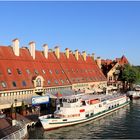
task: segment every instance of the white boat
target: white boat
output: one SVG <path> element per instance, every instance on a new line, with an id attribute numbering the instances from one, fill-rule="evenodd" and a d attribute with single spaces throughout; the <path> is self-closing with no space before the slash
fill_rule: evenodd
<path id="1" fill-rule="evenodd" d="M 133 99 L 137 99 L 140 98 L 140 88 L 134 88 L 136 89 L 132 91 L 128 91 L 127 94 L 127 96 Z"/>
<path id="2" fill-rule="evenodd" d="M 125 95 L 112 95 L 114 96 L 108 95 L 74 95 L 70 96 L 66 96 L 62 98 L 62 102 L 57 105 L 54 114 L 50 114 L 38 117 L 44 129 L 47 130 L 55 129 L 60 127 L 69 126 L 85 122 L 89 121 L 96 118 L 104 115 L 120 108 L 128 104 L 129 104 L 129 98 Z"/>

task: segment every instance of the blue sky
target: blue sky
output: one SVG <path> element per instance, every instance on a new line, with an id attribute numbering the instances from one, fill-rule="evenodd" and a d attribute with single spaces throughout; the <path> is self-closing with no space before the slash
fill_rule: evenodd
<path id="1" fill-rule="evenodd" d="M 104 59 L 113 59 L 117 57 L 121 57 L 123 54 L 127 57 L 131 64 L 136 65 L 140 65 L 140 2 L 125 2 L 119 1 L 115 2 L 111 1 L 105 2 L 88 1 L 90 2 L 82 1 L 69 1 L 71 2 L 63 1 L 60 2 L 56 1 L 49 2 L 47 1 L 38 2 L 40 1 L 33 2 L 29 1 L 20 2 L 12 2 L 0 2 L 0 45 L 10 45 L 12 40 L 15 38 L 19 38 L 21 46 L 28 46 L 29 41 L 35 41 L 37 50 L 42 50 L 42 45 L 46 43 L 50 46 L 48 47 L 52 49 L 56 46 L 60 46 L 60 50 L 63 51 L 67 48 L 71 49 L 73 51 L 77 49 L 81 52 L 85 50 L 89 54 L 95 53 L 95 57 L 99 56 Z"/>

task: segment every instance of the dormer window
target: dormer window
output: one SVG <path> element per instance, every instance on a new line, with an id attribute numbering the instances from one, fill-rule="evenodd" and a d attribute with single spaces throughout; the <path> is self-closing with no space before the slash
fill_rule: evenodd
<path id="1" fill-rule="evenodd" d="M 2 81 L 4 82 L 1 82 L 2 87 L 4 88 L 8 87 L 7 86 L 6 82 Z"/>
<path id="2" fill-rule="evenodd" d="M 35 68 L 34 73 L 37 74 L 38 74 L 38 72 Z"/>
<path id="3" fill-rule="evenodd" d="M 52 84 L 51 83 L 50 79 L 49 81 L 48 79 L 48 85 Z"/>
<path id="4" fill-rule="evenodd" d="M 33 86 L 38 88 L 39 87 L 40 88 L 41 87 L 42 89 L 44 80 L 42 76 L 36 76 L 34 80 L 33 79 L 34 84 L 35 85 Z"/>
<path id="5" fill-rule="evenodd" d="M 29 75 L 30 74 L 30 70 L 28 69 L 26 69 L 26 71 Z"/>
<path id="6" fill-rule="evenodd" d="M 17 72 L 18 74 L 22 74 L 21 70 L 17 68 Z"/>
<path id="7" fill-rule="evenodd" d="M 41 87 L 41 79 L 39 77 L 36 81 L 36 85 L 37 87 Z"/>
<path id="8" fill-rule="evenodd" d="M 9 69 L 8 67 L 7 71 L 9 75 L 12 74 L 10 67 Z"/>

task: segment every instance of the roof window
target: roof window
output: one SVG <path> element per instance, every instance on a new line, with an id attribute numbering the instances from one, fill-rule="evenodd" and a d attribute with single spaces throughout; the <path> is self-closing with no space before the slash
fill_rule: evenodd
<path id="1" fill-rule="evenodd" d="M 24 86 L 26 86 L 26 81 L 22 81 L 22 86 L 26 87 Z"/>
<path id="2" fill-rule="evenodd" d="M 12 83 L 14 88 L 15 86 L 16 88 L 16 82 L 14 81 Z"/>
<path id="3" fill-rule="evenodd" d="M 59 74 L 59 71 L 57 70 L 55 70 L 56 74 Z"/>
<path id="4" fill-rule="evenodd" d="M 45 70 L 43 68 L 42 73 L 45 74 L 46 74 Z"/>
<path id="5" fill-rule="evenodd" d="M 58 81 L 56 80 L 54 80 L 55 84 L 58 84 Z"/>
<path id="6" fill-rule="evenodd" d="M 7 71 L 9 75 L 12 74 L 10 67 L 9 69 L 8 67 Z"/>
<path id="7" fill-rule="evenodd" d="M 50 79 L 49 81 L 48 79 L 48 85 L 52 84 L 51 83 Z"/>
<path id="8" fill-rule="evenodd" d="M 64 80 L 60 79 L 62 80 L 60 80 L 62 84 L 64 84 Z"/>
<path id="9" fill-rule="evenodd" d="M 38 72 L 35 68 L 34 73 L 37 74 L 38 74 Z"/>
<path id="10" fill-rule="evenodd" d="M 3 88 L 6 88 L 7 86 L 6 82 L 2 81 L 1 84 Z"/>
<path id="11" fill-rule="evenodd" d="M 26 69 L 26 71 L 29 75 L 30 74 L 30 70 L 28 69 Z"/>
<path id="12" fill-rule="evenodd" d="M 49 73 L 52 74 L 52 70 L 49 70 Z"/>
<path id="13" fill-rule="evenodd" d="M 18 74 L 22 74 L 21 70 L 17 68 L 17 72 Z"/>

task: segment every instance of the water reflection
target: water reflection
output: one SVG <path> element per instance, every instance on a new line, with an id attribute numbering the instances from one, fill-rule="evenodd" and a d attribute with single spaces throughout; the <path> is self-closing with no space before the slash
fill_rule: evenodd
<path id="1" fill-rule="evenodd" d="M 140 135 L 140 128 L 139 130 L 140 122 L 140 109 L 139 111 L 140 105 L 140 100 L 134 100 L 131 104 L 112 113 L 105 116 L 101 118 L 96 119 L 89 122 L 73 126 L 69 127 L 66 127 L 50 131 L 43 131 L 43 129 L 41 128 L 37 128 L 33 130 L 30 131 L 30 138 L 39 139 L 43 138 L 44 139 L 82 139 L 105 138 L 111 139 L 126 138 L 140 138 L 139 133 Z"/>

